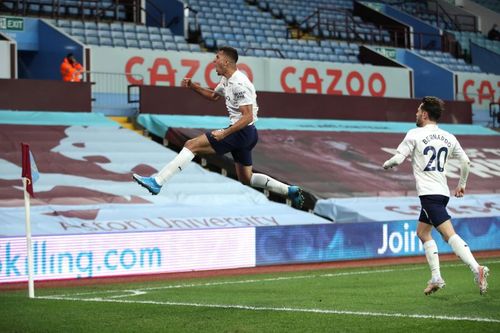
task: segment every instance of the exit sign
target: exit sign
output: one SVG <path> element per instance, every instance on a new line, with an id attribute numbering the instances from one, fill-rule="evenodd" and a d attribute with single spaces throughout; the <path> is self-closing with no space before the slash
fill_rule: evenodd
<path id="1" fill-rule="evenodd" d="M 24 30 L 24 19 L 22 18 L 8 17 L 0 17 L 0 30 L 13 30 L 20 31 Z"/>
<path id="2" fill-rule="evenodd" d="M 397 55 L 396 49 L 392 48 L 376 47 L 375 46 L 375 50 L 379 53 L 383 54 L 385 56 L 395 60 Z"/>

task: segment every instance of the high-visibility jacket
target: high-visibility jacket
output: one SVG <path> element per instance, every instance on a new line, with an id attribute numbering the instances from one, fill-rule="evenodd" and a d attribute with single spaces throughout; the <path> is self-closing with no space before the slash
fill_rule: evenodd
<path id="1" fill-rule="evenodd" d="M 76 62 L 73 64 L 70 63 L 67 58 L 64 58 L 63 62 L 61 64 L 60 70 L 63 81 L 70 82 L 80 82 L 81 80 L 81 74 L 84 70 L 83 66 L 80 64 Z"/>

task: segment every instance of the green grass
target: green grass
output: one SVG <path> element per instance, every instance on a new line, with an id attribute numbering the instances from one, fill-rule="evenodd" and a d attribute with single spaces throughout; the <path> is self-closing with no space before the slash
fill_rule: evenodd
<path id="1" fill-rule="evenodd" d="M 447 283 L 446 288 L 430 296 L 423 296 L 423 290 L 430 275 L 427 265 L 410 265 L 268 274 L 181 280 L 173 280 L 111 285 L 97 285 L 74 288 L 45 288 L 36 290 L 37 299 L 29 299 L 26 291 L 0 291 L 0 332 L 229 332 L 414 332 L 500 332 L 500 287 L 496 276 L 500 269 L 500 260 L 490 259 L 486 262 L 491 270 L 488 293 L 481 297 L 467 267 L 458 262 L 442 263 L 442 273 Z"/>

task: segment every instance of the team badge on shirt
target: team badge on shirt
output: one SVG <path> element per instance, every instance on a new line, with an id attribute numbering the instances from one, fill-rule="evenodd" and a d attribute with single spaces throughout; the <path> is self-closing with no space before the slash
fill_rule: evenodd
<path id="1" fill-rule="evenodd" d="M 234 98 L 236 101 L 239 100 L 243 99 L 245 96 L 243 91 L 238 91 L 234 92 Z"/>

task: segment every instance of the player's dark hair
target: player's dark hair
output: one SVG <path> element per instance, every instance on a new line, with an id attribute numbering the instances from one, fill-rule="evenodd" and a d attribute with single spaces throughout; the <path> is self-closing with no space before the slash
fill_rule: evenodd
<path id="1" fill-rule="evenodd" d="M 232 47 L 228 46 L 222 46 L 217 50 L 223 52 L 227 57 L 236 63 L 237 63 L 238 59 L 238 53 L 236 49 Z"/>
<path id="2" fill-rule="evenodd" d="M 427 96 L 423 98 L 422 99 L 422 104 L 421 108 L 428 113 L 429 117 L 429 119 L 433 121 L 437 121 L 441 116 L 442 112 L 445 110 L 444 107 L 444 102 L 440 99 L 436 97 L 432 96 Z"/>

